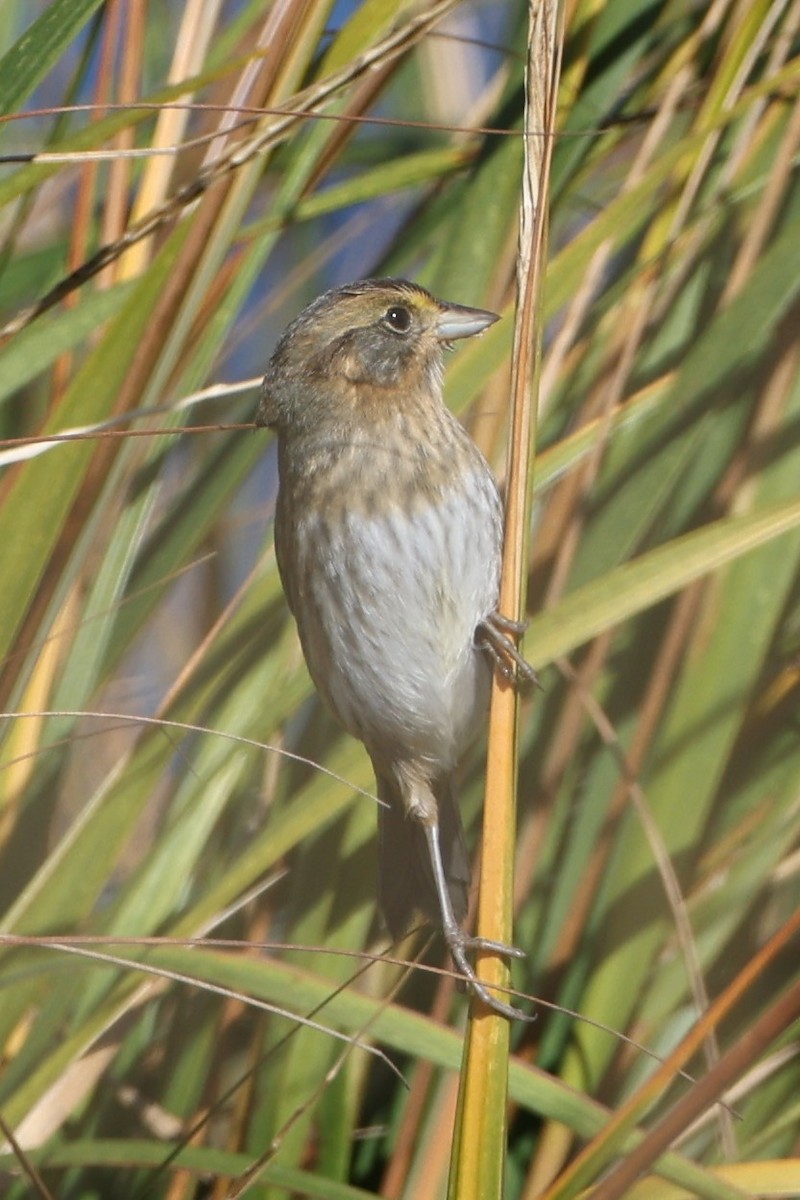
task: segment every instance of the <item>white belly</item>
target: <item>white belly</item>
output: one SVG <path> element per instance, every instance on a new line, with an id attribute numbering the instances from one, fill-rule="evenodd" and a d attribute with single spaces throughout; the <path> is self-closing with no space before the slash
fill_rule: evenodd
<path id="1" fill-rule="evenodd" d="M 475 627 L 496 608 L 502 535 L 500 506 L 492 478 L 477 476 L 482 501 L 466 506 L 461 489 L 408 517 L 395 508 L 379 516 L 348 511 L 343 524 L 326 522 L 324 514 L 308 516 L 295 532 L 300 577 L 310 582 L 309 610 L 317 613 L 316 620 L 303 619 L 304 604 L 296 605 L 304 651 L 313 678 L 344 726 L 383 756 L 422 758 L 445 770 L 455 765 L 485 717 L 491 670 L 485 654 L 474 647 Z"/>

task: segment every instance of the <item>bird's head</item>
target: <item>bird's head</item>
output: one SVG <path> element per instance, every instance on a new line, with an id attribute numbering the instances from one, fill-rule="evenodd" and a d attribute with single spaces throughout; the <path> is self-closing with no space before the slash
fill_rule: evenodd
<path id="1" fill-rule="evenodd" d="M 440 301 L 422 287 L 402 280 L 377 279 L 358 282 L 327 292 L 303 310 L 284 332 L 270 361 L 263 384 L 256 423 L 284 430 L 341 415 L 345 411 L 380 411 L 388 405 L 399 406 L 421 396 L 440 402 L 443 351 L 454 340 L 479 334 L 498 319 L 495 313 Z"/>

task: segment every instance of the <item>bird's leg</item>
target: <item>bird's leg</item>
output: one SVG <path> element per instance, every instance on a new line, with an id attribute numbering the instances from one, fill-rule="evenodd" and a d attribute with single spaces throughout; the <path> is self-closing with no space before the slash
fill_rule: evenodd
<path id="1" fill-rule="evenodd" d="M 451 956 L 457 968 L 466 979 L 468 988 L 488 1007 L 506 1018 L 530 1021 L 535 1018 L 496 998 L 478 978 L 465 953 L 470 950 L 483 950 L 492 952 L 503 957 L 524 958 L 526 953 L 518 948 L 488 939 L 468 935 L 455 920 L 443 867 L 440 847 L 438 824 L 435 819 L 422 821 L 426 838 L 442 919 L 442 931 Z"/>
<path id="2" fill-rule="evenodd" d="M 526 624 L 512 620 L 494 612 L 481 621 L 476 630 L 475 638 L 476 644 L 490 655 L 496 668 L 502 676 L 519 688 L 529 685 L 540 686 L 536 672 L 520 653 L 512 639 L 525 632 Z"/>

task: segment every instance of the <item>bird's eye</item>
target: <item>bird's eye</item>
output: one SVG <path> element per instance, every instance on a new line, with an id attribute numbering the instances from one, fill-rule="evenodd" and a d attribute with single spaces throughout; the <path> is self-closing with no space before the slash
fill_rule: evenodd
<path id="1" fill-rule="evenodd" d="M 393 330 L 401 333 L 406 332 L 410 328 L 412 319 L 410 311 L 405 306 L 392 306 L 387 311 L 385 315 L 384 320 L 389 327 Z"/>

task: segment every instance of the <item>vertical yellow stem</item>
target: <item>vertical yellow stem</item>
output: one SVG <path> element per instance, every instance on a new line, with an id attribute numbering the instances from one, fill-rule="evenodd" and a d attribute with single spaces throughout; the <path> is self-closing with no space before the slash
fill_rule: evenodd
<path id="1" fill-rule="evenodd" d="M 537 325 L 546 245 L 546 199 L 559 64 L 558 0 L 531 0 L 526 80 L 525 155 L 521 202 L 517 308 L 512 365 L 511 392 L 512 415 L 507 485 L 506 524 L 500 603 L 501 614 L 517 620 L 522 612 L 527 557 L 529 497 L 534 440 L 541 327 Z M 476 1002 L 466 1038 L 449 1186 L 450 1200 L 501 1200 L 505 1160 L 509 1021 Z M 490 714 L 478 927 L 479 936 L 508 944 L 512 938 L 512 883 L 515 836 L 516 773 L 516 693 L 507 681 L 495 678 Z M 480 954 L 476 973 L 488 985 L 508 985 L 509 971 L 505 960 L 484 952 Z"/>

